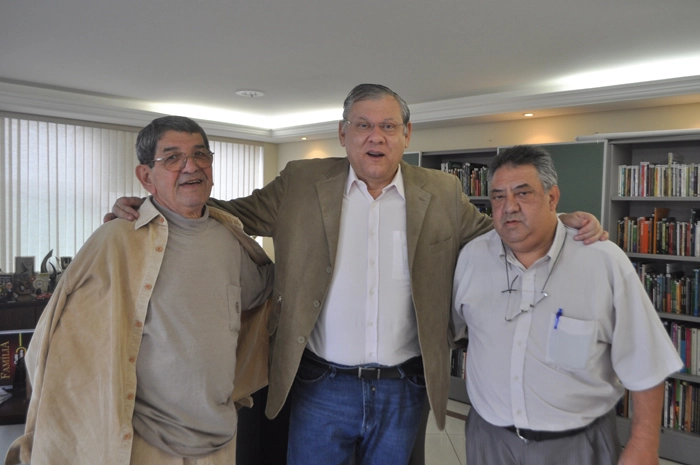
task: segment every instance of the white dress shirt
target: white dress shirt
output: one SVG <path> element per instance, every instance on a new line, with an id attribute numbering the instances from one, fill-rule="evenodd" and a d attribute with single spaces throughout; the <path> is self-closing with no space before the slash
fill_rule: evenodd
<path id="1" fill-rule="evenodd" d="M 375 200 L 369 193 L 366 184 L 358 178 L 350 166 L 343 200 L 336 263 L 329 292 L 308 343 L 308 348 L 320 357 L 335 363 L 352 366 L 369 364 L 396 365 L 420 354 L 415 313 L 412 301 L 410 274 L 408 267 L 406 228 L 406 206 L 403 179 L 400 168 L 392 181 Z"/>
<path id="2" fill-rule="evenodd" d="M 494 425 L 549 431 L 558 431 L 582 427 L 609 411 L 622 395 L 625 387 L 634 391 L 652 388 L 683 366 L 629 260 L 617 246 L 608 240 L 587 246 L 572 239 L 577 231 L 567 230 L 559 220 L 554 241 L 547 254 L 526 269 L 493 231 L 477 238 L 462 248 L 455 271 L 453 320 L 458 331 L 468 324 L 467 388 L 472 405 L 485 420 Z"/>

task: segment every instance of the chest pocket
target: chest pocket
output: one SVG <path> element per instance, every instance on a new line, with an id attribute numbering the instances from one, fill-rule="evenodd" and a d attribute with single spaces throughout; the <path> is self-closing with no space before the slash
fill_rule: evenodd
<path id="1" fill-rule="evenodd" d="M 395 279 L 408 279 L 409 277 L 408 255 L 407 244 L 407 236 L 405 231 L 393 231 L 392 277 Z"/>
<path id="2" fill-rule="evenodd" d="M 241 318 L 241 290 L 240 286 L 231 285 L 227 285 L 228 314 L 229 318 L 229 331 L 239 331 Z"/>
<path id="3" fill-rule="evenodd" d="M 581 370 L 585 368 L 596 340 L 597 326 L 596 320 L 581 320 L 560 316 L 555 329 L 556 316 L 552 313 L 550 320 L 546 358 L 547 362 L 568 370 Z"/>

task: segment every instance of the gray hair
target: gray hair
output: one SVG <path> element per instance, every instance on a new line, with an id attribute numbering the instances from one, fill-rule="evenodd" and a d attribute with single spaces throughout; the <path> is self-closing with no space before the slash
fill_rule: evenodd
<path id="1" fill-rule="evenodd" d="M 394 98 L 399 104 L 401 109 L 402 119 L 404 126 L 404 133 L 407 133 L 407 126 L 410 120 L 410 110 L 405 100 L 392 90 L 385 86 L 377 84 L 360 84 L 351 90 L 344 102 L 343 107 L 343 112 L 342 117 L 346 123 L 352 106 L 357 102 L 365 100 L 379 100 L 386 97 Z"/>
<path id="2" fill-rule="evenodd" d="M 155 157 L 157 145 L 163 134 L 169 131 L 184 132 L 192 134 L 200 134 L 208 151 L 209 149 L 209 142 L 205 132 L 195 121 L 189 118 L 180 116 L 165 116 L 153 120 L 150 124 L 145 127 L 139 132 L 135 146 L 138 159 L 141 164 L 148 164 L 152 162 Z"/>
<path id="3" fill-rule="evenodd" d="M 509 148 L 498 153 L 491 162 L 488 171 L 488 181 L 490 186 L 495 173 L 499 168 L 507 165 L 511 165 L 515 167 L 526 165 L 531 165 L 537 170 L 538 176 L 546 193 L 554 186 L 557 185 L 558 180 L 556 170 L 550 154 L 542 148 L 537 146 L 523 145 L 517 145 Z"/>

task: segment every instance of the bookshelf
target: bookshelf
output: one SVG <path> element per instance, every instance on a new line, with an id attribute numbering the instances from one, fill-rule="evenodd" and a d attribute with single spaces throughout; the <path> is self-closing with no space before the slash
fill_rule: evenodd
<path id="1" fill-rule="evenodd" d="M 601 221 L 604 227 L 633 261 L 662 321 L 669 331 L 673 327 L 700 330 L 700 227 L 697 223 L 700 217 L 700 130 L 641 132 L 638 133 L 601 134 L 576 138 L 580 141 L 603 141 L 606 145 L 604 162 L 603 215 Z M 659 453 L 661 457 L 683 463 L 697 463 L 700 456 L 700 411 L 698 395 L 691 392 L 700 389 L 700 378 L 697 363 L 700 351 L 691 339 L 684 350 L 685 338 L 674 330 L 674 341 L 686 362 L 686 373 L 673 374 L 667 381 L 668 386 Z M 619 416 L 618 427 L 623 445 L 628 438 L 631 420 Z M 689 405 L 688 409 L 678 408 L 679 414 L 667 412 L 677 402 Z"/>
<path id="2" fill-rule="evenodd" d="M 445 163 L 454 165 L 469 163 L 479 167 L 488 166 L 491 160 L 497 153 L 497 147 L 480 149 L 422 152 L 418 158 L 420 167 L 442 170 Z M 450 399 L 469 404 L 469 399 L 463 374 L 464 349 L 453 350 L 449 395 Z M 473 195 L 467 193 L 471 201 L 480 211 L 489 212 L 490 202 L 486 188 L 482 195 Z M 416 160 L 416 156 L 411 159 Z"/>

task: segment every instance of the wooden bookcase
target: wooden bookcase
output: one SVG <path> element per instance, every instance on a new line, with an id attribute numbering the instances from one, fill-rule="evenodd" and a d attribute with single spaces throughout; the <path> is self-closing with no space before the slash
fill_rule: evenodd
<path id="1" fill-rule="evenodd" d="M 686 175 L 693 170 L 679 165 L 700 164 L 700 130 L 664 131 L 640 133 L 600 134 L 592 136 L 578 137 L 580 141 L 602 141 L 606 144 L 605 157 L 605 184 L 603 192 L 604 202 L 602 224 L 610 233 L 612 241 L 618 241 L 618 236 L 626 231 L 631 231 L 630 240 L 634 237 L 634 233 L 642 234 L 640 227 L 618 228 L 618 221 L 626 216 L 632 219 L 653 216 L 654 209 L 668 208 L 667 217 L 675 218 L 677 223 L 689 221 L 691 209 L 700 209 L 700 197 L 691 190 L 691 196 L 680 196 L 681 192 L 659 192 L 657 197 L 647 188 L 646 193 L 640 185 L 647 181 L 647 176 L 641 176 L 641 171 L 650 172 L 646 169 L 637 168 L 638 175 L 636 183 L 633 176 L 624 176 L 624 184 L 634 183 L 638 190 L 628 193 L 620 191 L 620 167 L 638 167 L 647 163 L 663 167 L 670 174 L 663 184 L 667 185 L 676 175 L 676 183 L 683 182 L 688 186 L 691 181 L 698 181 Z M 659 455 L 670 460 L 689 464 L 700 463 L 700 434 L 671 427 L 662 427 Z M 661 273 L 665 272 L 667 264 L 671 264 L 670 269 L 680 269 L 684 275 L 692 277 L 692 270 L 700 267 L 700 256 L 695 255 L 694 249 L 687 251 L 688 256 L 677 255 L 678 250 L 665 254 L 641 253 L 628 243 L 626 251 L 631 260 L 639 264 L 647 263 Z M 694 314 L 692 302 L 684 307 L 657 308 L 659 316 L 667 326 L 674 323 L 700 328 L 700 313 Z M 669 378 L 700 388 L 700 376 L 680 373 Z M 631 420 L 624 418 L 618 418 L 620 435 L 623 443 L 628 439 Z M 692 288 L 686 294 L 687 299 L 692 293 Z M 669 159 L 672 166 L 669 171 Z M 682 314 L 685 310 L 691 314 Z"/>

